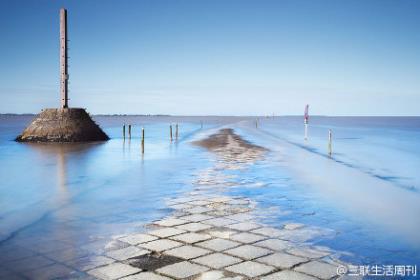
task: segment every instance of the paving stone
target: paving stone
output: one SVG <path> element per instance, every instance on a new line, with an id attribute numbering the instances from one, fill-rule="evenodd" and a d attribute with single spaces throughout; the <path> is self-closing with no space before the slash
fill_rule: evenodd
<path id="1" fill-rule="evenodd" d="M 270 249 L 274 251 L 282 251 L 282 250 L 290 248 L 292 246 L 290 242 L 278 239 L 266 239 L 268 240 L 263 240 L 255 243 L 252 245 L 254 245 Z"/>
<path id="2" fill-rule="evenodd" d="M 225 227 L 230 228 L 235 230 L 244 231 L 248 231 L 261 227 L 260 225 L 255 223 L 249 222 L 241 222 L 239 223 L 228 225 Z"/>
<path id="3" fill-rule="evenodd" d="M 241 263 L 227 267 L 226 266 L 225 270 L 244 275 L 248 277 L 255 277 L 266 274 L 274 270 L 275 268 L 270 266 L 251 261 L 247 261 L 242 263 Z"/>
<path id="4" fill-rule="evenodd" d="M 224 274 L 224 272 L 219 270 L 213 270 L 202 273 L 193 280 L 216 280 L 225 279 Z"/>
<path id="5" fill-rule="evenodd" d="M 207 205 L 211 203 L 210 201 L 202 200 L 194 200 L 196 201 L 191 201 L 187 203 L 195 206 L 202 206 Z"/>
<path id="6" fill-rule="evenodd" d="M 270 254 L 273 252 L 267 249 L 250 245 L 242 245 L 242 246 L 227 250 L 227 251 L 224 252 L 247 260 L 251 260 L 256 258 Z"/>
<path id="7" fill-rule="evenodd" d="M 121 278 L 121 280 L 170 280 L 170 278 L 156 274 L 152 272 L 140 272 L 140 273 Z"/>
<path id="8" fill-rule="evenodd" d="M 298 256 L 314 259 L 321 258 L 326 256 L 330 254 L 329 252 L 322 251 L 309 248 L 300 248 L 297 247 L 287 250 L 288 253 Z"/>
<path id="9" fill-rule="evenodd" d="M 333 276 L 337 276 L 337 267 L 333 265 L 322 262 L 316 261 L 311 261 L 311 262 L 300 265 L 294 269 L 296 271 L 305 273 L 323 279 L 329 279 L 333 277 Z"/>
<path id="10" fill-rule="evenodd" d="M 188 208 L 184 210 L 185 212 L 193 214 L 201 214 L 209 211 L 212 209 L 208 209 L 210 208 L 199 206 L 195 206 L 197 207 Z"/>
<path id="11" fill-rule="evenodd" d="M 251 231 L 254 233 L 263 235 L 274 238 L 280 236 L 282 234 L 282 230 L 281 230 L 274 228 L 268 227 L 264 227 Z"/>
<path id="12" fill-rule="evenodd" d="M 209 270 L 209 268 L 196 264 L 191 263 L 186 261 L 182 262 L 180 262 L 175 264 L 169 265 L 156 270 L 158 273 L 166 275 L 177 279 L 181 279 L 193 276 L 198 274 Z"/>
<path id="13" fill-rule="evenodd" d="M 113 240 L 107 243 L 106 243 L 104 247 L 105 251 L 110 251 L 119 249 L 126 248 L 132 245 L 129 244 L 118 240 Z"/>
<path id="14" fill-rule="evenodd" d="M 181 219 L 175 218 L 169 218 L 161 220 L 160 220 L 153 223 L 161 226 L 170 227 L 175 226 L 187 223 L 186 221 Z"/>
<path id="15" fill-rule="evenodd" d="M 120 241 L 128 243 L 132 245 L 136 245 L 142 243 L 149 242 L 158 239 L 157 237 L 146 234 L 138 233 L 136 234 L 132 234 L 118 239 L 120 240 Z"/>
<path id="16" fill-rule="evenodd" d="M 191 215 L 187 215 L 182 217 L 181 219 L 193 222 L 199 222 L 204 221 L 210 219 L 214 218 L 213 217 L 208 215 L 202 214 L 195 214 Z"/>
<path id="17" fill-rule="evenodd" d="M 292 271 L 286 270 L 278 272 L 259 278 L 261 279 L 259 280 L 318 280 L 317 278 L 300 273 Z"/>
<path id="18" fill-rule="evenodd" d="M 141 270 L 139 269 L 126 264 L 118 263 L 114 263 L 109 265 L 101 267 L 88 271 L 88 274 L 92 275 L 100 279 L 109 280 L 116 279 L 133 274 L 140 272 Z"/>
<path id="19" fill-rule="evenodd" d="M 275 253 L 270 255 L 256 259 L 255 261 L 261 262 L 269 265 L 277 267 L 283 269 L 291 268 L 291 267 L 304 262 L 308 261 L 308 259 L 306 258 L 296 256 L 285 253 Z"/>
<path id="20" fill-rule="evenodd" d="M 240 233 L 230 236 L 230 240 L 231 238 L 232 240 L 244 243 L 253 243 L 261 240 L 266 239 L 266 237 L 256 234 L 244 232 L 243 232 L 241 233 Z"/>
<path id="21" fill-rule="evenodd" d="M 159 252 L 182 246 L 183 244 L 179 242 L 167 239 L 160 239 L 158 240 L 153 241 L 146 243 L 140 244 L 139 246 L 143 248 L 145 248 L 149 250 Z"/>
<path id="22" fill-rule="evenodd" d="M 201 248 L 193 246 L 188 245 L 176 248 L 164 252 L 164 254 L 165 254 L 185 259 L 190 259 L 199 257 L 210 253 L 211 251 Z"/>
<path id="23" fill-rule="evenodd" d="M 149 232 L 149 234 L 154 235 L 159 237 L 164 238 L 171 236 L 173 236 L 179 234 L 185 233 L 185 231 L 179 229 L 173 228 L 164 228 L 160 229 Z"/>
<path id="24" fill-rule="evenodd" d="M 200 223 L 192 222 L 194 223 L 190 223 L 182 225 L 176 226 L 176 228 L 183 230 L 189 231 L 191 232 L 195 232 L 208 229 L 212 227 L 211 225 L 208 225 Z"/>
<path id="25" fill-rule="evenodd" d="M 239 214 L 230 215 L 225 218 L 227 218 L 241 222 L 252 220 L 255 218 L 255 217 L 249 214 L 241 213 L 237 213 Z"/>
<path id="26" fill-rule="evenodd" d="M 106 255 L 112 258 L 120 261 L 139 256 L 144 255 L 150 253 L 150 251 L 138 248 L 133 246 L 131 246 L 129 247 L 117 250 L 110 251 L 106 253 Z"/>
<path id="27" fill-rule="evenodd" d="M 177 235 L 173 237 L 172 238 L 172 239 L 186 243 L 192 244 L 198 242 L 210 239 L 211 237 L 211 236 L 207 234 L 189 233 L 185 233 L 183 234 Z"/>
<path id="28" fill-rule="evenodd" d="M 116 261 L 115 260 L 107 257 L 101 256 L 89 256 L 84 258 L 76 259 L 66 263 L 68 265 L 77 269 L 81 271 L 85 271 L 90 270 L 97 267 L 107 265 L 112 263 Z"/>
<path id="29" fill-rule="evenodd" d="M 225 203 L 227 203 L 233 205 L 246 205 L 250 204 L 250 201 L 246 199 L 234 199 L 232 200 Z"/>
<path id="30" fill-rule="evenodd" d="M 292 230 L 299 229 L 305 226 L 303 225 L 305 224 L 297 223 L 288 223 L 284 225 L 284 229 L 288 230 Z"/>
<path id="31" fill-rule="evenodd" d="M 238 258 L 230 256 L 220 253 L 216 253 L 208 255 L 202 257 L 191 260 L 191 261 L 213 268 L 218 269 L 231 265 L 241 262 L 242 262 L 242 260 Z"/>
<path id="32" fill-rule="evenodd" d="M 233 199 L 229 197 L 217 197 L 209 199 L 209 201 L 216 202 L 227 202 Z"/>
<path id="33" fill-rule="evenodd" d="M 194 206 L 189 204 L 184 203 L 186 204 L 178 204 L 170 205 L 169 207 L 176 210 L 181 210 L 189 208 L 191 208 Z"/>
<path id="34" fill-rule="evenodd" d="M 223 251 L 240 245 L 242 244 L 234 241 L 218 238 L 214 238 L 216 239 L 213 239 L 202 242 L 195 244 L 195 245 L 209 249 L 216 251 Z"/>
<path id="35" fill-rule="evenodd" d="M 233 235 L 239 232 L 227 229 L 219 229 L 217 230 L 213 230 L 206 232 L 211 235 L 215 237 L 228 239 Z"/>
<path id="36" fill-rule="evenodd" d="M 231 224 L 236 223 L 236 221 L 230 219 L 222 218 L 216 218 L 212 219 L 203 221 L 204 224 L 207 224 L 219 227 L 222 227 Z"/>

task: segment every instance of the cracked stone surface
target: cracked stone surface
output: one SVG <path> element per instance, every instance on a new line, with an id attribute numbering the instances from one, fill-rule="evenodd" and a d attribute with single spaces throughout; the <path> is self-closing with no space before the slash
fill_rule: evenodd
<path id="1" fill-rule="evenodd" d="M 266 265 L 251 261 L 247 261 L 242 263 L 227 267 L 226 270 L 231 271 L 235 273 L 242 274 L 249 277 L 256 277 L 261 275 L 266 274 L 274 270 L 275 268 L 271 266 Z"/>
<path id="2" fill-rule="evenodd" d="M 118 239 L 121 241 L 128 243 L 132 245 L 136 245 L 138 244 L 147 242 L 152 241 L 157 239 L 157 237 L 145 234 L 144 234 L 138 233 L 140 234 L 135 234 L 129 235 Z"/>
<path id="3" fill-rule="evenodd" d="M 276 239 L 268 239 L 266 240 L 260 241 L 253 244 L 254 245 L 270 249 L 275 251 L 279 251 L 290 248 L 292 246 L 293 246 L 290 242 L 282 240 Z"/>
<path id="4" fill-rule="evenodd" d="M 163 238 L 176 235 L 179 234 L 185 233 L 185 231 L 179 229 L 173 228 L 164 228 L 156 230 L 150 232 L 149 234 L 157 236 Z"/>
<path id="5" fill-rule="evenodd" d="M 276 253 L 263 257 L 259 258 L 254 261 L 257 261 L 263 263 L 283 269 L 287 269 L 300 263 L 302 263 L 308 261 L 308 259 L 302 257 L 298 257 L 293 255 L 287 254 L 278 252 L 280 253 Z"/>
<path id="6" fill-rule="evenodd" d="M 231 249 L 225 251 L 225 253 L 239 257 L 247 260 L 251 260 L 256 258 L 270 254 L 273 252 L 267 249 L 250 245 L 245 245 Z"/>
<path id="7" fill-rule="evenodd" d="M 187 261 L 183 261 L 185 262 L 182 262 L 166 266 L 157 270 L 158 273 L 162 274 L 178 279 L 186 278 L 192 276 L 193 276 L 206 271 L 210 269 L 209 268 L 196 264 Z"/>
<path id="8" fill-rule="evenodd" d="M 208 229 L 212 227 L 211 225 L 201 224 L 203 223 L 192 222 L 194 223 L 190 223 L 182 225 L 177 226 L 176 228 L 187 231 L 194 232 L 200 231 Z"/>
<path id="9" fill-rule="evenodd" d="M 282 271 L 268 275 L 264 277 L 261 277 L 260 280 L 319 280 L 316 278 L 311 276 L 296 272 L 287 270 L 283 271 Z"/>
<path id="10" fill-rule="evenodd" d="M 150 251 L 142 249 L 132 246 L 131 246 L 129 247 L 128 247 L 120 249 L 107 252 L 107 256 L 116 260 L 120 260 L 120 261 L 124 260 L 138 256 L 144 255 L 150 253 Z"/>
<path id="11" fill-rule="evenodd" d="M 134 274 L 141 271 L 140 269 L 133 267 L 132 266 L 120 263 L 114 263 L 109 265 L 98 268 L 88 271 L 89 274 L 98 278 L 101 279 L 107 280 L 112 279 L 116 279 L 133 274 Z"/>
<path id="12" fill-rule="evenodd" d="M 219 253 L 215 253 L 210 255 L 205 256 L 195 259 L 192 260 L 193 262 L 201 264 L 215 269 L 219 269 L 227 266 L 241 262 L 242 262 L 242 260 L 238 258 L 226 255 L 226 254 Z"/>
<path id="13" fill-rule="evenodd" d="M 165 239 L 161 239 L 153 241 L 146 243 L 141 244 L 138 246 L 140 246 L 151 251 L 161 252 L 162 251 L 168 250 L 173 248 L 182 246 L 183 244 L 179 242 L 171 240 Z"/>
<path id="14" fill-rule="evenodd" d="M 266 239 L 266 237 L 256 234 L 246 232 L 242 232 L 242 233 L 235 234 L 230 237 L 232 240 L 244 243 L 253 243 L 261 240 Z"/>
<path id="15" fill-rule="evenodd" d="M 178 241 L 182 241 L 182 242 L 191 244 L 194 243 L 210 239 L 211 237 L 210 235 L 206 234 L 189 233 L 185 233 L 183 234 L 177 235 L 171 238 Z"/>
<path id="16" fill-rule="evenodd" d="M 296 247 L 294 248 L 288 249 L 287 252 L 294 255 L 314 259 L 321 258 L 326 256 L 330 254 L 330 253 L 325 251 L 317 250 L 310 248 L 302 248 Z"/>
<path id="17" fill-rule="evenodd" d="M 195 247 L 188 245 L 176 248 L 164 252 L 165 254 L 185 259 L 190 259 L 202 256 L 203 255 L 210 254 L 208 253 L 212 252 L 206 249 Z"/>
<path id="18" fill-rule="evenodd" d="M 195 245 L 202 247 L 216 251 L 223 251 L 240 245 L 242 244 L 234 241 L 233 241 L 220 238 L 215 238 L 210 240 L 198 243 Z"/>
<path id="19" fill-rule="evenodd" d="M 172 279 L 164 276 L 163 276 L 150 272 L 143 272 L 136 274 L 122 278 L 120 279 L 123 280 L 168 280 Z"/>
<path id="20" fill-rule="evenodd" d="M 322 279 L 329 279 L 337 275 L 337 267 L 333 265 L 322 262 L 316 261 L 311 261 L 311 262 L 300 265 L 294 269 L 296 270 L 294 271 L 302 272 L 311 275 L 315 276 Z"/>

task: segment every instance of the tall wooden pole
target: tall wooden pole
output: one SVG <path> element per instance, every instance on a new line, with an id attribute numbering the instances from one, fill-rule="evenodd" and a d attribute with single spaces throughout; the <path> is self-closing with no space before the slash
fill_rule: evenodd
<path id="1" fill-rule="evenodd" d="M 63 8 L 60 11 L 60 77 L 61 83 L 60 81 L 61 104 L 61 108 L 68 108 L 68 67 L 67 62 L 68 64 L 67 47 L 67 10 Z"/>

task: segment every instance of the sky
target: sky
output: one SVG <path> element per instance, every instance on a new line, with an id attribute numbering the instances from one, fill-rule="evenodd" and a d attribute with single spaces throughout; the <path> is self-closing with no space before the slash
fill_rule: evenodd
<path id="1" fill-rule="evenodd" d="M 150 0 L 97 1 L 93 0 L 49 1 L 0 0 L 0 113 L 37 113 L 43 108 L 59 106 L 59 9 L 64 6 L 68 11 L 69 59 L 69 106 L 86 108 L 92 114 L 159 114 L 194 115 L 302 115 L 306 104 L 310 104 L 310 113 L 318 115 L 403 115 L 420 116 L 420 0 L 348 0 L 344 1 L 310 0 Z"/>

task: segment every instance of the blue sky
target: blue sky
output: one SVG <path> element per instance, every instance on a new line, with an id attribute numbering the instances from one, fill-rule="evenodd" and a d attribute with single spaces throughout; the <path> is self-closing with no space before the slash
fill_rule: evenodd
<path id="1" fill-rule="evenodd" d="M 46 107 L 57 107 L 59 103 L 59 8 L 65 6 L 68 10 L 69 38 L 70 107 L 86 107 L 92 113 L 215 115 L 303 114 L 305 103 L 311 104 L 311 114 L 332 115 L 420 115 L 420 1 L 412 0 L 377 1 L 257 0 L 253 1 L 243 0 L 92 1 L 18 1 L 0 0 L 0 113 L 35 113 Z"/>

